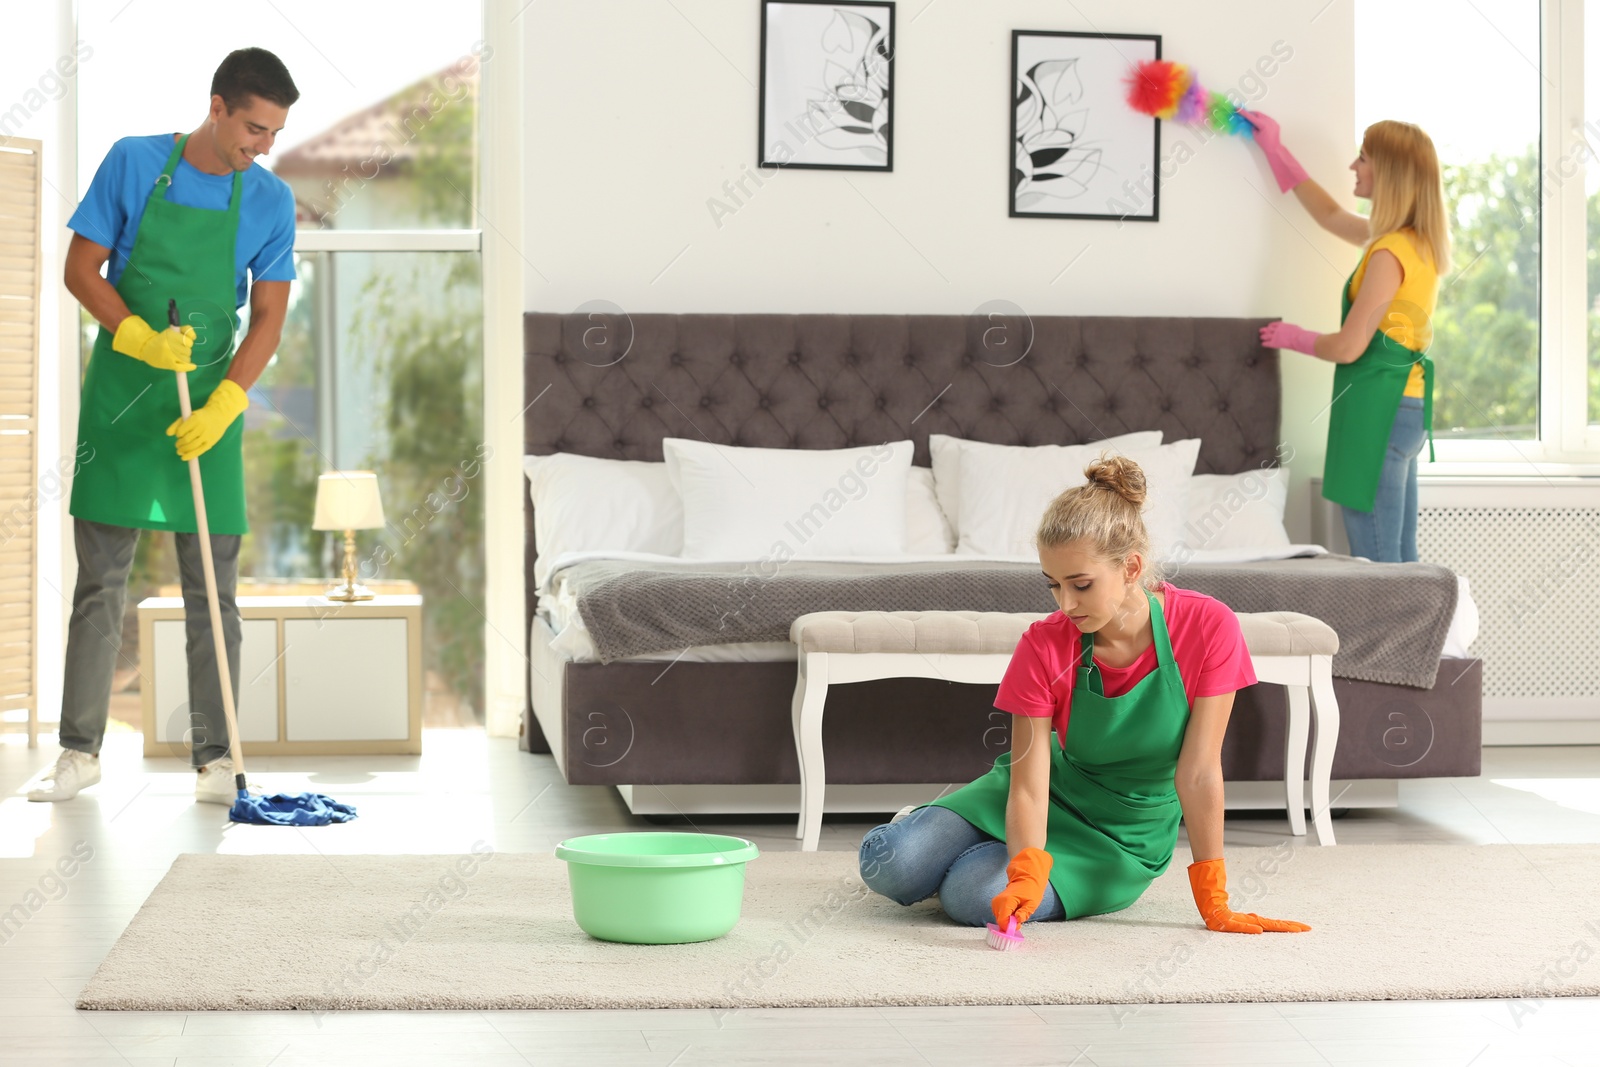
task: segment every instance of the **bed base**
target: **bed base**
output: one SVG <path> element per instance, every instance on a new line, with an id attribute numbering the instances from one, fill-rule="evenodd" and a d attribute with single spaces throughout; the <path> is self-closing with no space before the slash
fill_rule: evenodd
<path id="1" fill-rule="evenodd" d="M 643 816 L 685 816 L 763 815 L 797 816 L 799 809 L 799 785 L 623 785 L 615 786 L 631 813 Z M 824 806 L 825 813 L 888 815 L 907 805 L 924 804 L 954 789 L 959 783 L 929 783 L 925 784 L 851 785 L 829 785 Z M 1391 808 L 1399 806 L 1398 780 L 1333 781 L 1330 785 L 1331 808 Z M 1226 809 L 1284 811 L 1282 782 L 1231 782 L 1226 785 Z"/>

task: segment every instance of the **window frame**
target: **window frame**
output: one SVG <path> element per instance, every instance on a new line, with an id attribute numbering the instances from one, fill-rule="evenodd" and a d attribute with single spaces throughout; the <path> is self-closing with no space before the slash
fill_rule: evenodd
<path id="1" fill-rule="evenodd" d="M 493 49 L 494 61 L 480 67 L 476 223 L 486 223 L 502 239 L 485 244 L 483 229 L 342 230 L 297 229 L 293 252 L 474 252 L 480 256 L 483 316 L 483 422 L 485 439 L 505 461 L 485 464 L 485 592 L 484 723 L 489 736 L 516 737 L 525 703 L 528 660 L 514 636 L 522 630 L 525 600 L 522 572 L 521 450 L 522 340 L 522 147 L 522 52 L 519 19 L 527 0 L 478 0 L 484 41 Z M 80 97 L 76 78 L 68 79 L 60 105 L 60 146 L 54 166 L 57 184 L 76 191 Z M 63 366 L 76 366 L 81 357 L 76 302 L 60 301 L 58 351 Z M 70 589 L 76 575 L 67 492 L 58 501 L 63 588 Z M 58 42 L 65 51 L 79 36 L 80 12 L 73 0 L 54 0 Z M 79 391 L 62 388 L 58 416 L 62 427 L 77 425 Z M 63 225 L 77 198 L 69 206 L 59 212 Z M 501 351 L 517 353 L 515 358 L 495 357 Z"/>
<path id="2" fill-rule="evenodd" d="M 1587 425 L 1588 379 L 1585 166 L 1600 166 L 1600 143 L 1591 152 L 1583 137 L 1584 0 L 1540 0 L 1541 86 L 1539 153 L 1540 191 L 1539 389 L 1538 438 L 1532 441 L 1497 438 L 1436 440 L 1437 463 L 1421 459 L 1419 475 L 1452 477 L 1525 473 L 1533 476 L 1600 475 L 1600 428 Z"/>

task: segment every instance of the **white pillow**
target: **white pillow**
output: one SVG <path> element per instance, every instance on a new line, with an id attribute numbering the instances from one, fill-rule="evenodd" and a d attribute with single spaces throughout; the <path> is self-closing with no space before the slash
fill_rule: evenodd
<path id="1" fill-rule="evenodd" d="M 1286 547 L 1292 543 L 1283 523 L 1289 480 L 1289 469 L 1280 467 L 1255 469 L 1232 475 L 1195 475 L 1191 478 L 1181 541 L 1191 550 Z"/>
<path id="2" fill-rule="evenodd" d="M 949 554 L 954 551 L 956 541 L 952 526 L 937 502 L 932 468 L 915 466 L 910 467 L 906 503 L 906 553 L 913 555 Z"/>
<path id="3" fill-rule="evenodd" d="M 551 562 L 564 551 L 615 549 L 679 556 L 682 548 L 683 508 L 663 463 L 619 460 L 560 453 L 547 456 L 523 456 L 533 505 L 538 556 L 535 562 L 535 588 L 542 588 Z"/>
<path id="4" fill-rule="evenodd" d="M 1179 542 L 1186 513 L 1187 485 L 1198 457 L 1200 438 L 1141 448 L 1110 448 L 1105 442 L 1078 446 L 965 450 L 961 458 L 961 488 L 958 553 L 1036 559 L 1035 535 L 1048 504 L 1065 489 L 1085 483 L 1083 469 L 1103 451 L 1117 452 L 1139 463 L 1145 474 L 1148 491 L 1143 513 L 1154 560 L 1169 559 Z"/>
<path id="5" fill-rule="evenodd" d="M 747 448 L 665 437 L 663 444 L 667 471 L 683 502 L 683 554 L 685 558 L 749 560 L 801 557 L 898 555 L 904 553 L 907 487 L 913 447 L 909 440 L 841 450 Z"/>
<path id="6" fill-rule="evenodd" d="M 929 441 L 931 463 L 938 502 L 958 539 L 960 534 L 960 471 L 961 455 L 970 449 L 982 452 L 996 450 L 1001 457 L 1015 453 L 1025 453 L 1031 448 L 1055 449 L 1064 448 L 1093 448 L 1095 456 L 1103 448 L 1122 449 L 1161 445 L 1163 432 L 1159 430 L 1133 432 L 1075 446 L 1048 445 L 1040 446 L 1009 446 L 958 438 L 941 434 L 930 434 Z"/>

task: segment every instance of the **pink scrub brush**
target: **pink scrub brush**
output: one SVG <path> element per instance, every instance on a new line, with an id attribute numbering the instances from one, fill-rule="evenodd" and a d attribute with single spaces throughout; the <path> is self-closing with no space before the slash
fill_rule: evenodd
<path id="1" fill-rule="evenodd" d="M 1007 951 L 1019 948 L 1024 944 L 1024 938 L 1018 931 L 1018 921 L 1015 914 L 1008 919 L 1007 928 L 1002 930 L 993 922 L 986 923 L 986 942 L 990 948 L 1003 951 Z"/>

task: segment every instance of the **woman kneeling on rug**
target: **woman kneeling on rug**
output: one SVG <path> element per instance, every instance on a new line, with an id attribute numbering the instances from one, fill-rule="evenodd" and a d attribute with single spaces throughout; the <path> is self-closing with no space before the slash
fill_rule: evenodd
<path id="1" fill-rule="evenodd" d="M 1087 484 L 1060 493 L 1041 520 L 1036 541 L 1041 564 L 1060 611 L 1032 625 L 1018 643 L 994 704 L 1014 716 L 1012 749 L 986 775 L 931 804 L 906 811 L 868 832 L 860 849 L 861 876 L 869 888 L 906 906 L 937 894 L 947 915 L 965 925 L 1065 919 L 1116 911 L 1130 906 L 1171 863 L 1182 817 L 1195 861 L 1187 868 L 1199 913 L 1210 930 L 1245 933 L 1305 931 L 1308 925 L 1229 910 L 1222 851 L 1224 797 L 1220 752 L 1236 690 L 1256 681 L 1237 618 L 1216 599 L 1160 581 L 1148 565 L 1149 541 L 1140 513 L 1147 492 L 1143 470 L 1127 457 L 1102 457 L 1086 468 Z"/>

